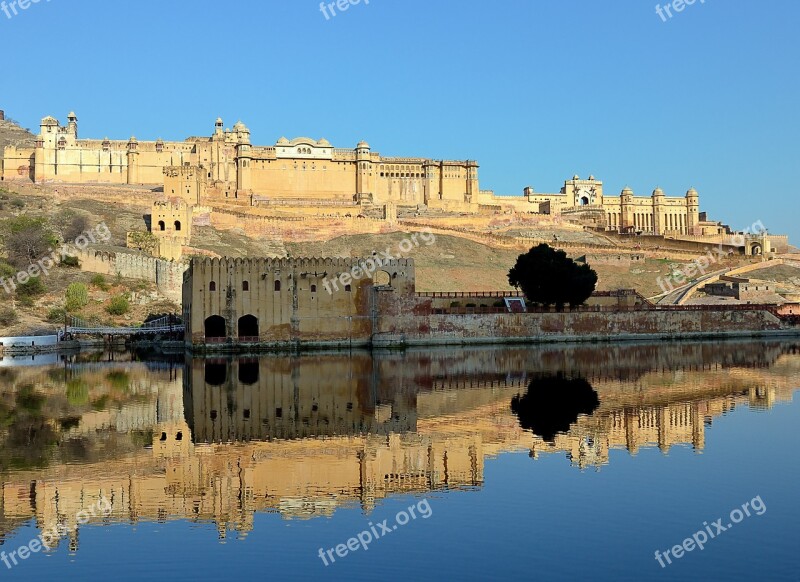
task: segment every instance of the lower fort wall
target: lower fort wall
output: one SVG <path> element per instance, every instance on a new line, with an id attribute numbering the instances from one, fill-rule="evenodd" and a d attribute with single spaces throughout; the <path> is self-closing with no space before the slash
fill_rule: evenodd
<path id="1" fill-rule="evenodd" d="M 357 309 L 349 317 L 321 314 L 303 317 L 295 329 L 272 337 L 271 331 L 259 338 L 259 343 L 239 344 L 234 340 L 203 346 L 202 332 L 187 336 L 187 343 L 202 351 L 257 351 L 292 345 L 312 348 L 337 345 L 360 345 L 378 347 L 399 347 L 408 345 L 485 344 L 675 339 L 800 334 L 800 328 L 783 321 L 767 306 L 745 306 L 735 309 L 708 306 L 660 309 L 649 306 L 628 306 L 620 304 L 606 306 L 600 305 L 562 312 L 500 313 L 439 312 L 433 305 L 444 298 L 421 296 L 400 297 L 389 290 L 381 290 L 375 300 L 375 311 Z M 338 318 L 349 325 L 334 330 L 331 324 Z"/>
<path id="2" fill-rule="evenodd" d="M 722 309 L 714 310 L 668 310 L 636 309 L 614 312 L 594 312 L 588 311 L 551 313 L 432 315 L 420 318 L 405 314 L 379 318 L 372 340 L 373 346 L 535 342 L 558 341 L 587 341 L 703 337 L 722 337 L 782 330 L 783 326 L 780 319 L 767 309 L 753 308 L 749 310 L 730 311 Z"/>
<path id="3" fill-rule="evenodd" d="M 120 276 L 124 278 L 137 279 L 155 283 L 157 289 L 171 300 L 180 302 L 181 292 L 184 272 L 187 268 L 187 264 L 179 262 L 167 261 L 147 256 L 121 252 L 101 250 L 94 248 L 78 251 L 78 257 L 82 270 L 112 276 Z"/>

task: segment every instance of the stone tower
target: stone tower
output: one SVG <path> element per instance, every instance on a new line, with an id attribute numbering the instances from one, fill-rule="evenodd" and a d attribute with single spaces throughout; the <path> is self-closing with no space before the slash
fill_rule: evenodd
<path id="1" fill-rule="evenodd" d="M 356 199 L 360 202 L 373 202 L 373 171 L 371 157 L 371 150 L 369 145 L 366 141 L 362 141 L 357 144 L 356 151 L 357 168 L 356 173 Z"/>
<path id="2" fill-rule="evenodd" d="M 67 128 L 68 132 L 74 139 L 78 139 L 78 129 L 77 125 L 78 119 L 74 112 L 70 112 L 68 115 L 68 124 Z"/>
<path id="3" fill-rule="evenodd" d="M 466 163 L 467 167 L 467 184 L 465 196 L 465 202 L 470 203 L 476 198 L 479 193 L 478 176 L 478 165 L 476 161 L 472 160 L 468 160 Z"/>
<path id="4" fill-rule="evenodd" d="M 132 135 L 127 145 L 127 184 L 134 184 L 138 183 L 139 179 L 138 171 L 139 167 L 138 160 L 139 155 L 138 146 L 138 140 Z"/>
<path id="5" fill-rule="evenodd" d="M 233 127 L 236 138 L 237 174 L 237 190 L 236 194 L 237 198 L 250 196 L 252 187 L 251 173 L 252 159 L 252 154 L 249 129 L 239 120 Z"/>
<path id="6" fill-rule="evenodd" d="M 696 230 L 699 224 L 699 194 L 694 188 L 690 188 L 686 193 L 687 219 L 686 225 L 688 234 L 696 234 Z"/>
<path id="7" fill-rule="evenodd" d="M 653 230 L 655 234 L 663 234 L 666 225 L 663 224 L 665 201 L 665 194 L 661 188 L 656 188 L 652 194 L 653 216 Z"/>
<path id="8" fill-rule="evenodd" d="M 632 189 L 626 186 L 622 191 L 620 196 L 621 204 L 621 227 L 624 231 L 628 228 L 634 226 L 633 207 L 633 203 L 634 193 Z"/>

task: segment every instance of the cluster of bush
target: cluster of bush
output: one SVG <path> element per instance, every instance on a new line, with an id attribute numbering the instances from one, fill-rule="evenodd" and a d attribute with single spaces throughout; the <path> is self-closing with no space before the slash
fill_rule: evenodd
<path id="1" fill-rule="evenodd" d="M 0 278 L 10 281 L 21 271 L 50 253 L 59 246 L 60 242 L 74 240 L 89 228 L 89 221 L 85 215 L 66 210 L 58 213 L 48 220 L 23 213 L 0 221 Z M 89 288 L 86 284 L 75 282 L 67 287 L 64 297 L 64 307 L 53 307 L 47 314 L 48 322 L 62 323 L 67 313 L 78 312 L 89 304 Z M 18 306 L 32 307 L 37 299 L 48 292 L 43 276 L 29 277 L 25 282 L 16 282 L 12 292 Z M 130 305 L 127 294 L 119 294 L 112 297 L 105 309 L 108 314 L 117 316 L 129 313 Z M 7 327 L 15 324 L 20 317 L 13 307 L 6 306 L 0 309 L 0 326 Z M 0 210 L 7 204 L 14 209 L 23 209 L 26 203 L 18 198 L 11 198 L 7 192 L 0 191 Z M 111 286 L 103 275 L 95 275 L 90 282 L 91 286 L 102 291 L 109 291 Z M 63 256 L 58 265 L 62 268 L 79 268 L 80 264 L 76 256 Z"/>

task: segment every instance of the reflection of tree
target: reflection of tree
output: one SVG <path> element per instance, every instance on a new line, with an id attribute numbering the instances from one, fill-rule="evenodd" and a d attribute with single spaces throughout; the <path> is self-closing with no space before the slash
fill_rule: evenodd
<path id="1" fill-rule="evenodd" d="M 47 397 L 36 392 L 32 385 L 21 387 L 16 395 L 14 409 L 0 403 L 0 425 L 6 434 L 3 445 L 4 454 L 0 455 L 0 470 L 5 470 L 9 468 L 24 469 L 42 467 L 46 466 L 52 450 L 57 445 L 58 439 L 49 421 L 42 410 Z"/>
<path id="2" fill-rule="evenodd" d="M 0 368 L 0 465 L 0 475 L 5 471 L 43 468 L 52 463 L 79 463 L 94 462 L 119 455 L 152 444 L 152 431 L 124 432 L 96 435 L 79 430 L 84 416 L 92 411 L 121 410 L 125 405 L 151 402 L 152 394 L 132 393 L 130 374 L 124 370 L 111 370 L 99 381 L 94 377 L 77 370 L 67 372 L 60 368 L 53 368 L 42 374 L 40 383 L 22 384 L 15 388 L 14 383 L 2 384 L 2 378 L 15 378 L 19 376 L 17 370 Z M 65 381 L 64 376 L 70 374 L 75 376 Z"/>
<path id="3" fill-rule="evenodd" d="M 525 394 L 514 396 L 511 402 L 511 409 L 518 416 L 521 427 L 542 437 L 545 441 L 553 442 L 556 433 L 566 433 L 572 423 L 576 422 L 580 414 L 591 415 L 599 405 L 599 398 L 589 382 L 582 378 L 566 378 L 562 374 L 545 376 L 531 381 Z"/>

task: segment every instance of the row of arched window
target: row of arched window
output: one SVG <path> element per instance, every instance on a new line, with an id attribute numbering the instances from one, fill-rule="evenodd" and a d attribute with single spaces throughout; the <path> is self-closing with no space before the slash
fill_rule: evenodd
<path id="1" fill-rule="evenodd" d="M 381 177 L 400 178 L 424 178 L 425 176 L 424 174 L 416 173 L 397 173 L 393 172 L 387 173 L 381 172 L 380 175 Z"/>
<path id="2" fill-rule="evenodd" d="M 215 281 L 209 281 L 209 292 L 217 292 L 217 285 Z M 278 292 L 281 291 L 281 280 L 274 280 L 274 291 Z M 250 291 L 249 281 L 242 281 L 242 291 Z M 310 287 L 310 293 L 317 293 L 317 285 L 313 284 Z M 345 285 L 345 291 L 350 292 L 351 290 L 351 285 Z"/>
<path id="3" fill-rule="evenodd" d="M 164 221 L 160 221 L 159 220 L 158 225 L 160 231 L 164 231 L 166 230 L 166 226 Z M 175 231 L 181 231 L 181 222 L 179 221 L 175 221 L 174 223 L 174 227 Z"/>

